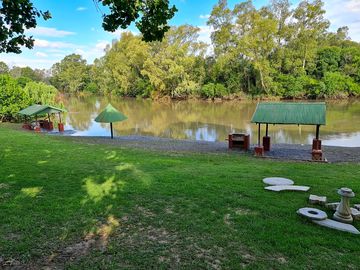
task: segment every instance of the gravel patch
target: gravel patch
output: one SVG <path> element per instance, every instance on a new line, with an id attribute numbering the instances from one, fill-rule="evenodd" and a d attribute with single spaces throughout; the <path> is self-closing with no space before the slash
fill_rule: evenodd
<path id="1" fill-rule="evenodd" d="M 116 145 L 127 148 L 134 148 L 157 151 L 168 152 L 182 152 L 205 153 L 231 153 L 246 154 L 245 152 L 237 150 L 229 150 L 227 142 L 214 142 L 185 140 L 180 140 L 165 138 L 146 136 L 130 135 L 132 136 L 125 136 L 117 137 L 112 140 L 108 137 L 87 137 L 89 136 L 67 137 L 74 141 L 80 141 L 95 144 L 103 144 Z M 277 144 L 271 146 L 271 151 L 265 153 L 265 157 L 268 158 L 285 160 L 306 161 L 311 161 L 311 145 L 301 145 Z M 353 148 L 349 147 L 322 146 L 324 158 L 330 163 L 347 162 L 360 163 L 360 147 Z M 253 152 L 253 145 L 247 154 L 252 156 Z"/>

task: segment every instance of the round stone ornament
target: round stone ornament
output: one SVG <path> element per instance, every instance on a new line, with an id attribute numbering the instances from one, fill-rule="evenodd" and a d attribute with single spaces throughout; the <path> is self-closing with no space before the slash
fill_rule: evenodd
<path id="1" fill-rule="evenodd" d="M 310 219 L 317 220 L 323 220 L 327 219 L 327 215 L 324 211 L 314 208 L 310 208 L 306 207 L 298 210 L 297 213 L 302 216 L 306 217 Z"/>
<path id="2" fill-rule="evenodd" d="M 295 182 L 291 180 L 286 178 L 278 177 L 267 177 L 269 178 L 264 178 L 263 181 L 265 184 L 274 186 L 275 185 L 293 185 L 294 183 Z"/>

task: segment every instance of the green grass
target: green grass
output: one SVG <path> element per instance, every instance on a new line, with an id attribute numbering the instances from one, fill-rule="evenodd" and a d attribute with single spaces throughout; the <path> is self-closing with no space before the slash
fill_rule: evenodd
<path id="1" fill-rule="evenodd" d="M 277 193 L 263 190 L 262 177 L 279 176 L 292 178 L 296 183 L 311 186 L 311 194 L 327 195 L 330 201 L 339 201 L 336 189 L 345 186 L 352 188 L 360 196 L 360 179 L 359 164 L 324 164 L 285 162 L 257 159 L 237 154 L 213 154 L 163 153 L 127 149 L 115 146 L 95 145 L 85 142 L 74 142 L 68 138 L 54 137 L 14 130 L 10 125 L 1 124 L 0 130 L 0 267 L 8 264 L 37 268 L 41 266 L 64 266 L 69 269 L 122 269 L 177 268 L 238 269 L 244 267 L 254 269 L 357 268 L 360 264 L 360 237 L 317 226 L 297 215 L 296 210 L 307 205 L 308 193 Z M 360 229 L 360 221 L 353 224 Z M 352 200 L 359 203 L 360 199 L 356 198 Z"/>

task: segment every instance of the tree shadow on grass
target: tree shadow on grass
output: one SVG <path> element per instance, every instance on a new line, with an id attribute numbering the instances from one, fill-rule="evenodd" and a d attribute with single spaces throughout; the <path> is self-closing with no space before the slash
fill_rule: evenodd
<path id="1" fill-rule="evenodd" d="M 132 204 L 130 195 L 151 187 L 152 176 L 143 171 L 131 162 L 126 162 L 124 156 L 119 156 L 116 151 L 105 151 L 94 160 L 85 158 L 70 168 L 63 168 L 61 163 L 54 162 L 50 156 L 34 159 L 18 166 L 16 174 L 8 174 L 11 180 L 1 184 L 4 188 L 0 190 L 0 216 L 2 220 L 0 227 L 1 234 L 0 239 L 0 267 L 14 267 L 18 265 L 35 269 L 40 266 L 47 265 L 61 265 L 71 260 L 85 255 L 93 249 L 102 250 L 106 248 L 109 237 L 120 224 L 123 209 Z M 5 193 L 9 194 L 5 198 L 1 197 Z M 15 234 L 18 237 L 7 237 Z M 73 162 L 70 155 L 69 162 Z M 54 151 L 54 155 L 58 154 Z"/>

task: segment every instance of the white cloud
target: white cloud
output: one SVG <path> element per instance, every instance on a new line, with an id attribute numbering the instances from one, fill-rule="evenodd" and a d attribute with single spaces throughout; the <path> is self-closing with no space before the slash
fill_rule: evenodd
<path id="1" fill-rule="evenodd" d="M 11 67 L 15 66 L 24 67 L 28 66 L 34 69 L 35 68 L 43 69 L 44 68 L 49 68 L 56 62 L 60 61 L 61 59 L 62 58 L 55 59 L 57 58 L 48 59 L 50 58 L 44 58 L 26 57 L 21 55 L 15 54 L 3 54 L 1 58 L 7 65 Z"/>
<path id="2" fill-rule="evenodd" d="M 346 7 L 349 11 L 356 12 L 360 12 L 360 1 L 358 0 L 350 0 L 346 5 Z"/>
<path id="3" fill-rule="evenodd" d="M 37 36 L 56 37 L 65 37 L 70 35 L 74 35 L 77 33 L 73 32 L 60 30 L 55 29 L 57 28 L 39 27 L 35 27 L 37 28 L 33 28 L 26 31 L 28 34 Z"/>
<path id="4" fill-rule="evenodd" d="M 39 39 L 35 39 L 34 45 L 35 47 L 46 48 L 60 49 L 63 48 L 73 48 L 80 47 L 76 45 L 71 43 L 63 42 L 51 41 Z"/>
<path id="5" fill-rule="evenodd" d="M 75 10 L 79 11 L 83 11 L 87 10 L 87 8 L 82 6 L 79 7 Z"/>
<path id="6" fill-rule="evenodd" d="M 95 46 L 95 48 L 99 50 L 104 51 L 105 48 L 109 45 L 111 44 L 107 41 L 103 40 L 99 40 Z"/>
<path id="7" fill-rule="evenodd" d="M 349 35 L 351 39 L 355 41 L 360 42 L 360 25 L 359 21 L 360 13 L 360 0 L 327 0 L 323 2 L 325 3 L 324 7 L 326 11 L 325 16 L 331 23 L 330 31 L 336 31 L 340 27 L 345 26 L 349 26 Z"/>
<path id="8" fill-rule="evenodd" d="M 132 33 L 134 35 L 138 35 L 141 33 L 137 31 L 134 31 L 126 29 L 120 29 L 122 28 L 118 29 L 114 32 L 110 32 L 110 34 L 118 38 L 120 38 L 123 33 L 128 32 Z"/>
<path id="9" fill-rule="evenodd" d="M 47 57 L 49 56 L 45 53 L 41 52 L 36 52 L 35 55 L 39 57 Z"/>
<path id="10" fill-rule="evenodd" d="M 211 16 L 209 14 L 203 15 L 202 14 L 198 17 L 201 19 L 207 19 Z"/>

